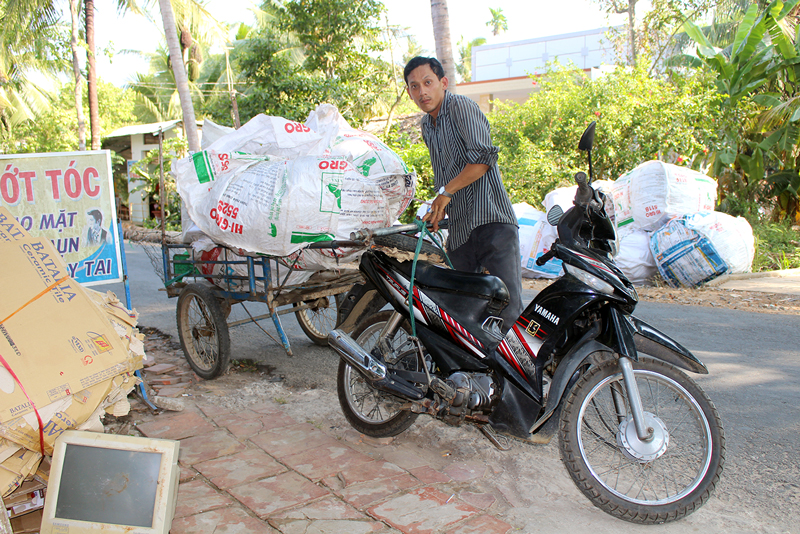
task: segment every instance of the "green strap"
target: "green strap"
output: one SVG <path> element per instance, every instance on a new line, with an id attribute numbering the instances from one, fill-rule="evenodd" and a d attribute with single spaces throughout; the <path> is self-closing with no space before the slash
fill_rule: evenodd
<path id="1" fill-rule="evenodd" d="M 453 267 L 448 255 L 433 233 L 428 230 L 426 222 L 419 219 L 415 219 L 415 223 L 419 230 L 419 236 L 412 265 L 411 275 L 408 299 L 408 304 L 410 315 L 410 319 L 412 337 L 416 338 L 416 329 L 413 304 L 413 298 L 415 282 L 415 275 L 417 263 L 425 235 L 429 236 L 436 245 L 442 252 L 449 267 L 452 269 Z"/>

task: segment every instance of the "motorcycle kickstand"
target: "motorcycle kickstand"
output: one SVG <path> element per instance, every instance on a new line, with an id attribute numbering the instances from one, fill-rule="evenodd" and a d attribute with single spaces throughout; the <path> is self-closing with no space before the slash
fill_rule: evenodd
<path id="1" fill-rule="evenodd" d="M 478 427 L 488 440 L 498 449 L 505 452 L 511 450 L 511 445 L 510 438 L 497 434 L 491 426 L 487 424 L 481 425 Z"/>

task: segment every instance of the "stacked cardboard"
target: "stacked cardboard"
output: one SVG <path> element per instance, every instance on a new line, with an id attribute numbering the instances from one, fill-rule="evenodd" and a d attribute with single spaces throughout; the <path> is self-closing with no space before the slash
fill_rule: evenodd
<path id="1" fill-rule="evenodd" d="M 68 276 L 68 268 L 48 239 L 31 237 L 4 208 L 0 208 L 0 495 L 7 497 L 16 492 L 24 482 L 47 477 L 44 471 L 37 473 L 43 458 L 51 455 L 56 438 L 66 429 L 103 431 L 101 419 L 104 413 L 123 415 L 130 409 L 126 396 L 139 381 L 132 373 L 141 368 L 144 356 L 143 335 L 138 334 L 136 313 L 128 311 L 112 293 L 102 294 L 84 288 Z"/>

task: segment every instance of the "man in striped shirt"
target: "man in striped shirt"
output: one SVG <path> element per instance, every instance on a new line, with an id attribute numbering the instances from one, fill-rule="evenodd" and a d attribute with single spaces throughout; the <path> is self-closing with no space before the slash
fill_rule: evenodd
<path id="1" fill-rule="evenodd" d="M 517 220 L 502 182 L 497 164 L 498 148 L 492 145 L 488 121 L 475 102 L 464 96 L 447 92 L 449 82 L 439 61 L 435 58 L 415 57 L 405 67 L 404 74 L 408 94 L 421 110 L 426 112 L 421 124 L 423 138 L 429 150 L 437 193 L 424 220 L 433 222 L 435 231 L 446 213 L 449 217 L 448 254 L 455 269 L 479 273 L 484 269 L 503 280 L 509 291 L 511 302 L 501 314 L 504 323 L 503 332 L 507 331 L 517 320 L 522 311 L 521 292 L 521 266 Z"/>

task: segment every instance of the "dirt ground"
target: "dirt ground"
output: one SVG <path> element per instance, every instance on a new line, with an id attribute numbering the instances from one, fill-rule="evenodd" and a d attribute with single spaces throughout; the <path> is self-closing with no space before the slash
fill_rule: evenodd
<path id="1" fill-rule="evenodd" d="M 679 289 L 668 287 L 651 286 L 636 288 L 639 295 L 640 302 L 652 302 L 669 304 L 690 305 L 742 310 L 752 312 L 800 315 L 800 296 L 796 295 L 746 291 L 736 291 L 711 287 L 702 287 L 690 289 Z M 550 280 L 523 278 L 523 287 L 528 289 L 541 290 L 549 284 Z"/>

